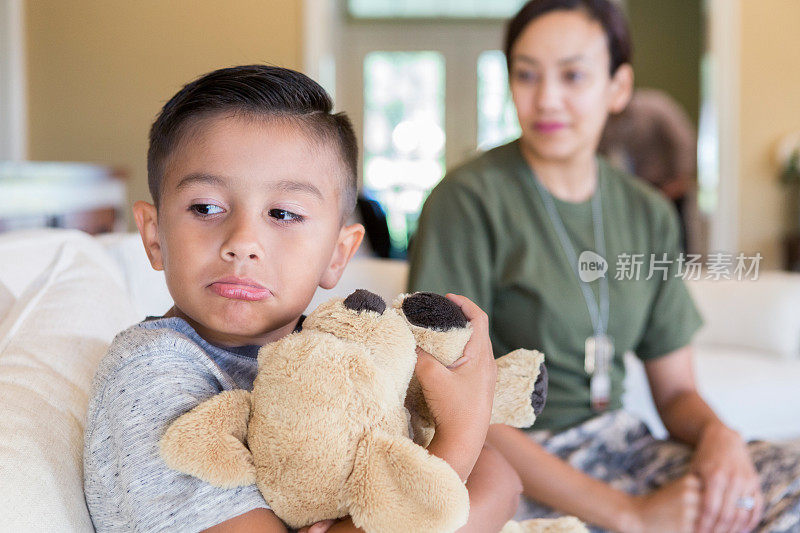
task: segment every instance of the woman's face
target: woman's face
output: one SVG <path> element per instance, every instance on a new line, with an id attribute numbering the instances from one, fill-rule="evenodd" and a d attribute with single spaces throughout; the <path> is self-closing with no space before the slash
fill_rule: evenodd
<path id="1" fill-rule="evenodd" d="M 552 162 L 568 162 L 594 154 L 608 114 L 621 111 L 629 100 L 634 76 L 629 65 L 622 65 L 612 78 L 609 73 L 610 55 L 605 34 L 600 23 L 591 19 L 581 11 L 554 11 L 533 19 L 522 32 L 511 49 L 510 85 L 522 132 L 523 149 L 535 159 Z"/>

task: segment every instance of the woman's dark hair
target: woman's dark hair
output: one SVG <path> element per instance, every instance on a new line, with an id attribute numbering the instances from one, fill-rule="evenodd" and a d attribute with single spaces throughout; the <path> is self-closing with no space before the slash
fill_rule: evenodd
<path id="1" fill-rule="evenodd" d="M 560 10 L 570 11 L 575 10 L 583 11 L 591 19 L 600 23 L 605 33 L 610 56 L 610 75 L 614 75 L 620 66 L 631 61 L 632 51 L 632 44 L 626 19 L 620 8 L 613 2 L 609 0 L 529 0 L 507 24 L 505 39 L 505 52 L 509 73 L 511 69 L 511 52 L 513 45 L 530 22 L 547 13 Z"/>
<path id="2" fill-rule="evenodd" d="M 304 74 L 280 67 L 265 65 L 246 65 L 219 69 L 204 75 L 186 85 L 165 104 L 150 130 L 148 156 L 148 185 L 156 207 L 158 207 L 162 190 L 166 162 L 183 137 L 201 120 L 222 113 L 228 113 L 248 118 L 262 117 L 293 121 L 305 129 L 309 135 L 325 143 L 335 143 L 347 176 L 339 187 L 344 215 L 350 214 L 355 206 L 357 185 L 357 142 L 351 122 L 344 113 L 332 113 L 333 101 L 322 87 Z"/>

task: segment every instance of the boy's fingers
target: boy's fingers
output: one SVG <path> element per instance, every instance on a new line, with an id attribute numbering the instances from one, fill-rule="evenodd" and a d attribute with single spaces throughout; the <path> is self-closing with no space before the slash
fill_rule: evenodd
<path id="1" fill-rule="evenodd" d="M 307 533 L 324 533 L 333 526 L 336 521 L 331 519 L 330 519 L 315 523 L 306 529 L 300 531 L 307 531 Z"/>
<path id="2" fill-rule="evenodd" d="M 417 353 L 417 359 L 415 367 L 415 372 L 419 378 L 420 373 L 425 376 L 432 373 L 436 373 L 444 371 L 448 371 L 447 367 L 440 363 L 437 359 L 421 348 L 417 347 L 416 351 Z"/>
<path id="3" fill-rule="evenodd" d="M 449 293 L 445 296 L 458 306 L 459 306 L 467 319 L 472 324 L 473 328 L 485 328 L 488 333 L 488 316 L 480 307 L 464 296 Z"/>
<path id="4" fill-rule="evenodd" d="M 483 354 L 487 358 L 493 358 L 489 338 L 488 315 L 475 304 L 467 298 L 462 296 L 449 293 L 445 296 L 459 306 L 464 314 L 471 324 L 473 331 L 472 335 L 465 347 L 464 353 L 467 354 L 473 350 L 477 350 L 479 354 Z"/>

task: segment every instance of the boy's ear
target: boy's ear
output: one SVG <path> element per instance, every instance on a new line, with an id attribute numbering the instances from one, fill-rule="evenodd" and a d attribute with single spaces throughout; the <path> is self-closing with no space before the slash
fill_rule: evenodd
<path id="1" fill-rule="evenodd" d="M 152 267 L 158 271 L 163 270 L 163 260 L 160 242 L 158 236 L 158 224 L 156 207 L 152 204 L 142 201 L 137 201 L 133 206 L 134 217 L 146 252 Z"/>
<path id="2" fill-rule="evenodd" d="M 360 224 L 354 224 L 349 226 L 343 226 L 340 230 L 335 248 L 329 264 L 322 276 L 319 283 L 320 287 L 327 289 L 332 289 L 337 284 L 343 273 L 344 269 L 362 242 L 365 232 L 365 228 Z"/>

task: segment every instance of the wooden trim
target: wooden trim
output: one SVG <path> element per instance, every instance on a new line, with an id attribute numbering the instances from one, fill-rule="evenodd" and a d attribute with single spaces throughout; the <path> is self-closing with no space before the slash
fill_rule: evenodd
<path id="1" fill-rule="evenodd" d="M 0 154 L 0 160 L 25 160 L 28 152 L 27 125 L 27 110 L 25 64 L 25 56 L 24 5 L 23 0 L 0 0 L 0 118 Z"/>
<path id="2" fill-rule="evenodd" d="M 740 155 L 739 151 L 740 113 L 741 9 L 739 0 L 709 0 L 707 11 L 709 52 L 713 58 L 713 90 L 710 96 L 716 110 L 716 126 L 718 137 L 718 186 L 717 207 L 711 217 L 708 251 L 737 252 L 739 245 L 739 197 Z"/>

